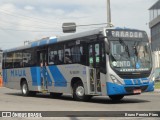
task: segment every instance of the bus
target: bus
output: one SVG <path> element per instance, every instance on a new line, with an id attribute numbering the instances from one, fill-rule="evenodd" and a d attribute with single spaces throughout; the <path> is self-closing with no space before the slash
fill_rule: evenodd
<path id="1" fill-rule="evenodd" d="M 153 74 L 151 49 L 148 37 L 145 31 L 134 29 L 114 27 L 110 28 L 104 27 L 101 28 L 79 33 L 74 33 L 69 35 L 58 37 L 50 37 L 36 41 L 34 41 L 27 45 L 10 49 L 4 50 L 3 55 L 3 76 L 4 86 L 8 88 L 21 90 L 24 96 L 32 95 L 36 95 L 36 93 L 43 92 L 49 93 L 53 97 L 57 97 L 63 94 L 71 94 L 74 99 L 78 101 L 84 101 L 88 100 L 93 96 L 109 96 L 113 100 L 121 100 L 124 96 L 129 95 L 137 95 L 146 92 L 154 91 L 154 83 Z"/>

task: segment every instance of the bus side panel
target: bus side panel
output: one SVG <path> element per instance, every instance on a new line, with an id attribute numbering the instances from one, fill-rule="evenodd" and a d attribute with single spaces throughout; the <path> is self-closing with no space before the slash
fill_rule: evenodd
<path id="1" fill-rule="evenodd" d="M 48 86 L 48 91 L 51 92 L 67 93 L 71 92 L 69 91 L 69 87 L 68 86 L 70 85 L 67 85 L 67 81 L 65 75 L 64 77 L 63 71 L 62 73 L 58 66 L 54 65 L 52 66 L 48 66 L 47 69 L 47 73 L 50 77 L 51 79 L 51 83 L 49 84 L 52 84 Z"/>
<path id="2" fill-rule="evenodd" d="M 4 69 L 3 72 L 4 86 L 8 88 L 15 89 L 21 89 L 20 82 L 22 78 L 27 80 L 28 86 L 30 91 L 38 91 L 38 86 L 40 85 L 40 81 L 39 68 L 35 67 L 31 68 L 29 67 L 27 68 L 20 68 L 8 69 Z"/>
<path id="3" fill-rule="evenodd" d="M 4 86 L 8 88 L 15 89 L 20 89 L 20 82 L 21 78 L 26 78 L 26 70 L 22 68 L 17 68 L 13 69 L 4 69 L 3 72 Z"/>
<path id="4" fill-rule="evenodd" d="M 8 76 L 7 71 L 7 69 L 3 69 L 2 73 L 3 75 L 3 86 L 6 87 L 8 86 L 7 82 L 8 84 L 8 79 L 7 74 Z"/>
<path id="5" fill-rule="evenodd" d="M 76 64 L 72 65 L 65 65 L 53 66 L 49 66 L 48 70 L 47 68 L 48 73 L 51 77 L 52 81 L 52 86 L 49 86 L 48 89 L 49 92 L 55 92 L 68 93 L 72 93 L 71 88 L 71 82 L 72 78 L 77 77 L 75 78 L 80 78 L 82 81 L 85 87 L 86 85 L 86 67 L 82 65 Z"/>
<path id="6" fill-rule="evenodd" d="M 31 79 L 27 80 L 29 81 L 29 89 L 32 91 L 41 91 L 41 78 L 40 71 L 40 67 L 31 67 L 30 69 L 30 73 Z"/>
<path id="7" fill-rule="evenodd" d="M 105 96 L 107 95 L 106 82 L 106 74 L 101 73 L 100 77 L 101 75 L 101 80 L 100 78 L 101 82 L 101 87 L 102 95 Z"/>

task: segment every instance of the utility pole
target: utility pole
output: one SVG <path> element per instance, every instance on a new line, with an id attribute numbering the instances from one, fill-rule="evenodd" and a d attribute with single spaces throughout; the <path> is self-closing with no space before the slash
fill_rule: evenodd
<path id="1" fill-rule="evenodd" d="M 110 0 L 107 0 L 107 27 L 111 27 L 111 11 L 110 4 Z"/>

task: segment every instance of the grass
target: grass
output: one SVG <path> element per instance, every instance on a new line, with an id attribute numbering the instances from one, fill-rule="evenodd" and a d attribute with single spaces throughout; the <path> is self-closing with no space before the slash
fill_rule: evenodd
<path id="1" fill-rule="evenodd" d="M 160 89 L 160 80 L 159 82 L 155 82 L 155 89 Z"/>

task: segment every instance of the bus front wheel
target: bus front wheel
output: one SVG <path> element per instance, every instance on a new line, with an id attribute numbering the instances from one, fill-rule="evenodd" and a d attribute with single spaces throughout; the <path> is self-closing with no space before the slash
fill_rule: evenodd
<path id="1" fill-rule="evenodd" d="M 92 96 L 86 95 L 85 94 L 85 90 L 83 85 L 82 82 L 78 82 L 74 84 L 73 89 L 73 98 L 78 101 L 86 101 L 90 100 Z"/>
<path id="2" fill-rule="evenodd" d="M 123 95 L 111 95 L 109 96 L 111 100 L 116 101 L 122 100 L 121 99 L 125 96 Z"/>

